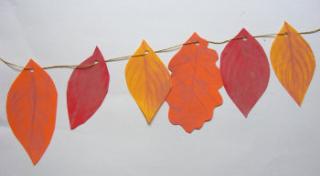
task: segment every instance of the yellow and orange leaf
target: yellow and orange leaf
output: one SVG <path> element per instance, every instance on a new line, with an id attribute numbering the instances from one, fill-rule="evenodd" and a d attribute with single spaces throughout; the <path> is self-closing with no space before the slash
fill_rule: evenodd
<path id="1" fill-rule="evenodd" d="M 315 68 L 315 59 L 312 51 L 309 45 L 304 39 L 292 26 L 285 22 L 282 28 L 279 33 L 286 34 L 288 35 L 278 35 L 273 42 L 271 50 L 271 62 L 276 75 L 282 85 L 300 107 L 302 103 L 313 76 Z"/>
<path id="2" fill-rule="evenodd" d="M 39 161 L 47 148 L 51 140 L 54 131 L 56 118 L 57 94 L 55 86 L 49 75 L 37 64 L 32 60 L 30 60 L 25 69 L 21 72 L 12 85 L 7 96 L 7 115 L 9 124 L 13 132 L 28 154 L 34 165 Z"/>
<path id="3" fill-rule="evenodd" d="M 143 113 L 149 125 L 151 123 L 153 118 L 158 110 L 165 100 L 167 96 L 170 89 L 170 77 L 169 73 L 167 69 L 160 59 L 148 45 L 144 40 L 139 48 L 138 48 L 133 57 L 130 58 L 127 64 L 125 74 L 126 78 L 127 86 L 131 94 L 136 102 Z"/>

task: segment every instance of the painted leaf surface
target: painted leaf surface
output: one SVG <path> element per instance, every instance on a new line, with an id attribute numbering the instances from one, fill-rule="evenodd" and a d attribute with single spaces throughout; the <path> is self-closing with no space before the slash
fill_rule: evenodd
<path id="1" fill-rule="evenodd" d="M 275 73 L 278 79 L 282 85 L 300 107 L 302 103 L 313 76 L 315 68 L 315 61 L 313 53 L 309 45 L 303 38 L 292 26 L 285 22 L 279 33 L 287 33 L 287 36 L 280 35 L 276 37 L 272 45 L 271 52 L 271 62 Z"/>
<path id="2" fill-rule="evenodd" d="M 148 124 L 151 123 L 156 113 L 161 106 L 165 100 L 167 96 L 170 89 L 170 76 L 168 71 L 165 66 L 160 59 L 148 45 L 144 40 L 141 45 L 137 50 L 134 55 L 137 56 L 130 58 L 126 66 L 125 74 L 127 86 L 130 92 L 140 109 L 143 113 Z"/>
<path id="3" fill-rule="evenodd" d="M 101 105 L 108 91 L 109 83 L 109 73 L 103 56 L 97 46 L 96 48 L 92 56 L 91 56 L 79 65 L 80 68 L 74 70 L 69 80 L 67 90 L 67 100 L 69 117 L 70 125 L 71 129 L 74 129 L 80 125 L 86 122 L 97 110 Z M 94 66 L 87 67 L 91 65 Z"/>
<path id="4" fill-rule="evenodd" d="M 224 85 L 226 91 L 232 100 L 245 117 L 247 117 L 250 111 L 260 98 L 263 94 L 267 87 L 269 80 L 270 72 L 269 65 L 266 54 L 260 44 L 243 28 L 238 35 L 234 38 L 245 38 L 238 40 L 233 40 L 228 43 L 224 49 L 221 56 L 221 72 Z"/>
<path id="5" fill-rule="evenodd" d="M 31 59 L 25 68 L 32 68 L 32 70 L 23 70 L 16 79 L 9 90 L 7 97 L 7 115 L 9 124 L 13 132 L 28 154 L 34 165 L 38 162 L 46 150 L 51 140 L 55 128 L 57 101 L 57 94 L 55 86 L 48 74 Z"/>
<path id="6" fill-rule="evenodd" d="M 169 64 L 169 68 L 172 73 L 171 77 L 172 83 L 172 87 L 167 99 L 169 106 L 169 118 L 171 123 L 175 125 L 181 125 L 186 132 L 190 133 L 195 129 L 200 129 L 206 121 L 208 121 L 212 119 L 214 108 L 222 104 L 222 98 L 218 91 L 222 86 L 222 82 L 219 70 L 215 65 L 218 58 L 217 53 L 213 50 L 208 48 L 208 42 L 199 37 L 195 32 L 190 39 L 185 43 L 199 42 L 196 44 L 185 44 L 181 49 L 171 60 Z"/>

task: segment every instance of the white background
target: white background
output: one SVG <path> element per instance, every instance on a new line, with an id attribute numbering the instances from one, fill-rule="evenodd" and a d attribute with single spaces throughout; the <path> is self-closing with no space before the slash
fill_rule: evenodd
<path id="1" fill-rule="evenodd" d="M 167 117 L 168 105 L 164 104 L 151 125 L 147 125 L 142 114 L 127 90 L 124 77 L 125 61 L 114 63 L 108 63 L 111 79 L 109 92 L 102 106 L 88 122 L 74 131 L 70 131 L 66 105 L 66 85 L 72 70 L 68 69 L 49 70 L 58 90 L 58 108 L 56 129 L 50 145 L 38 165 L 34 167 L 20 144 L 16 139 L 8 126 L 5 109 L 6 94 L 18 73 L 0 63 L 0 176 L 38 175 L 59 176 L 113 175 L 162 176 L 167 175 L 200 176 L 225 175 L 229 176 L 320 175 L 320 144 L 320 91 L 319 87 L 320 77 L 319 69 L 320 45 L 319 34 L 304 36 L 313 49 L 317 60 L 315 75 L 304 101 L 302 108 L 298 107 L 281 86 L 272 70 L 268 88 L 246 120 L 231 101 L 222 87 L 220 91 L 224 99 L 224 104 L 215 111 L 214 119 L 204 125 L 202 129 L 191 134 L 185 133 L 181 127 L 171 125 Z M 208 40 L 223 40 L 234 36 L 244 27 L 252 34 L 260 34 L 278 32 L 285 19 L 299 31 L 311 30 L 320 27 L 320 0 L 270 0 L 266 1 L 186 0 L 177 1 L 171 0 L 114 0 L 110 1 L 48 0 L 0 0 L 0 56 L 20 65 L 24 65 L 29 58 L 33 58 L 40 64 L 44 66 L 56 64 L 78 64 L 92 54 L 97 44 L 106 58 L 132 54 L 145 38 L 154 50 L 184 42 L 195 31 Z M 269 57 L 272 39 L 259 39 Z M 167 64 L 175 52 L 158 55 Z M 224 46 L 209 45 L 220 54 Z"/>

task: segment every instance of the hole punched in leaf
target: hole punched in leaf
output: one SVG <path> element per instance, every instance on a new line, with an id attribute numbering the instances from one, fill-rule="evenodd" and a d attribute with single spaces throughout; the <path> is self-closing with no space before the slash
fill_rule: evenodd
<path id="1" fill-rule="evenodd" d="M 247 41 L 249 39 L 245 36 L 243 36 L 242 39 L 243 41 Z"/>
<path id="2" fill-rule="evenodd" d="M 191 42 L 187 43 L 186 44 L 186 45 L 193 44 L 197 46 L 201 45 L 200 44 L 200 42 L 196 40 L 192 40 Z"/>
<path id="3" fill-rule="evenodd" d="M 150 53 L 149 50 L 145 50 L 144 53 L 144 55 L 148 55 Z"/>
<path id="4" fill-rule="evenodd" d="M 97 60 L 95 60 L 93 64 L 95 65 L 99 64 L 99 61 Z"/>

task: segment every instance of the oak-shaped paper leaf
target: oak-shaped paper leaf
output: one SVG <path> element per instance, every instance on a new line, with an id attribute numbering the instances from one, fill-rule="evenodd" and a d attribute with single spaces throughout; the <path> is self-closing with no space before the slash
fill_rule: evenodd
<path id="1" fill-rule="evenodd" d="M 218 59 L 217 53 L 213 50 L 208 48 L 208 42 L 194 33 L 184 44 L 180 50 L 171 60 L 169 64 L 169 68 L 171 72 L 172 87 L 167 99 L 169 106 L 169 119 L 172 124 L 177 125 L 181 125 L 186 132 L 190 133 L 195 129 L 200 129 L 206 121 L 208 121 L 212 119 L 214 109 L 218 106 L 222 104 L 222 98 L 218 91 L 222 86 L 222 82 L 219 70 L 215 64 Z"/>

